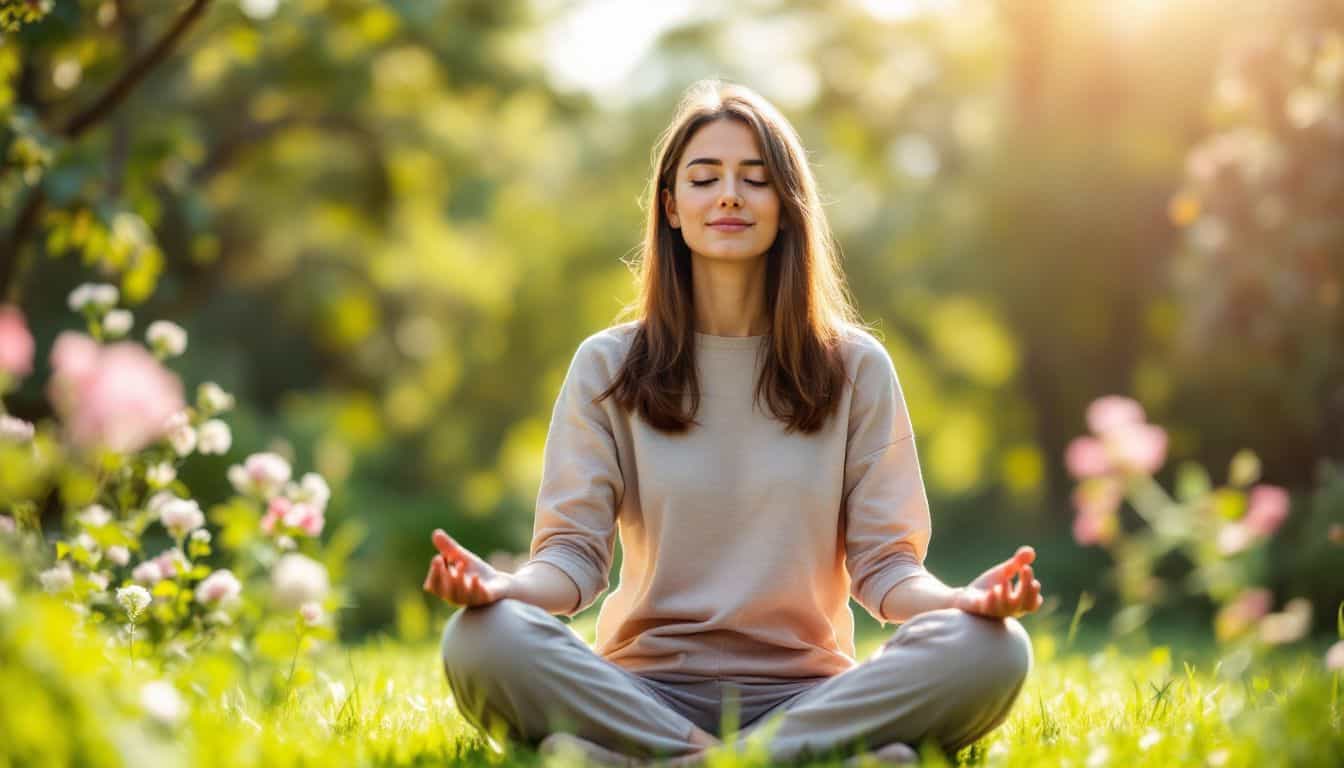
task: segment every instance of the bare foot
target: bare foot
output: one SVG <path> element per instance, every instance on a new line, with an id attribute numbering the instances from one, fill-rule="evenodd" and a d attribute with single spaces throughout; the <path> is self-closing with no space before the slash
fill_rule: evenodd
<path id="1" fill-rule="evenodd" d="M 583 758 L 584 762 L 602 766 L 609 766 L 617 768 L 630 768 L 644 764 L 644 760 L 617 752 L 572 734 L 564 733 L 552 733 L 544 738 L 538 747 L 538 754 L 550 756 L 565 754 L 577 754 Z"/>
<path id="2" fill-rule="evenodd" d="M 688 738 L 690 742 L 698 747 L 707 748 L 718 746 L 722 744 L 722 741 L 702 729 L 693 726 Z"/>
<path id="3" fill-rule="evenodd" d="M 869 764 L 880 766 L 899 765 L 910 765 L 919 763 L 919 755 L 912 747 L 900 742 L 894 742 L 876 750 L 851 757 L 845 760 L 843 764 L 843 768 L 857 768 Z"/>

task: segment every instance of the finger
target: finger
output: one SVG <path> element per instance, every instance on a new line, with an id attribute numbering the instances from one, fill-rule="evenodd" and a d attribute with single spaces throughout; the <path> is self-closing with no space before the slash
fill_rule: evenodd
<path id="1" fill-rule="evenodd" d="M 441 561 L 432 566 L 433 570 L 430 576 L 430 586 L 432 593 L 441 599 L 446 600 L 450 598 L 450 593 L 447 586 L 446 577 L 446 571 Z"/>
<path id="2" fill-rule="evenodd" d="M 989 612 L 995 615 L 1002 615 L 1004 591 L 1002 584 L 998 584 L 991 589 L 987 600 Z"/>
<path id="3" fill-rule="evenodd" d="M 422 587 L 427 591 L 436 592 L 438 585 L 438 576 L 441 571 L 442 565 L 442 558 L 436 555 L 431 561 Z"/>
<path id="4" fill-rule="evenodd" d="M 467 595 L 473 604 L 478 604 L 483 601 L 482 596 L 482 590 L 479 578 L 476 574 L 471 574 L 467 580 Z"/>
<path id="5" fill-rule="evenodd" d="M 464 559 L 464 550 L 456 543 L 454 539 L 441 529 L 436 529 L 432 535 L 432 540 L 435 546 L 449 563 L 458 562 Z"/>
<path id="6" fill-rule="evenodd" d="M 1015 553 L 1013 559 L 1021 563 L 1021 565 L 1026 565 L 1034 561 L 1035 557 L 1035 549 L 1029 546 L 1023 544 Z"/>
<path id="7" fill-rule="evenodd" d="M 1024 566 L 1022 570 L 1018 575 L 1017 587 L 1015 595 L 1019 603 L 1029 602 L 1030 585 L 1034 580 L 1033 572 L 1030 566 Z"/>

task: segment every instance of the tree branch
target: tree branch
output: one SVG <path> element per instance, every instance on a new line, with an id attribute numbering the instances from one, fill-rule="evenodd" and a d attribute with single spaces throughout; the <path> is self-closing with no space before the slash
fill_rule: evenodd
<path id="1" fill-rule="evenodd" d="M 169 55 L 177 43 L 210 5 L 211 0 L 192 0 L 191 4 L 173 23 L 161 38 L 149 49 L 137 58 L 93 104 L 67 122 L 59 133 L 67 139 L 74 139 L 111 113 L 147 75 Z M 7 295 L 16 268 L 20 249 L 38 223 L 45 203 L 45 194 L 40 185 L 31 194 L 8 236 L 0 244 L 0 296 Z M 20 78 L 21 87 L 28 80 Z"/>
<path id="2" fill-rule="evenodd" d="M 210 4 L 211 0 L 192 0 L 191 4 L 174 22 L 164 35 L 152 46 L 131 64 L 111 86 L 90 106 L 75 116 L 63 127 L 62 134 L 68 138 L 74 138 L 104 118 L 120 104 L 147 74 L 167 57 L 175 45 Z"/>

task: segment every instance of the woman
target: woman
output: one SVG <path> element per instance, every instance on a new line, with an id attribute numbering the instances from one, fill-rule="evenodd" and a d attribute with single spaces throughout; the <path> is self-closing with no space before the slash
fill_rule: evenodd
<path id="1" fill-rule="evenodd" d="M 486 733 L 543 743 L 543 750 L 576 745 L 598 763 L 633 764 L 640 758 L 671 755 L 688 764 L 737 724 L 776 761 L 868 748 L 893 763 L 914 757 L 909 745 L 932 739 L 951 752 L 1002 723 L 1032 664 L 1029 640 L 1015 617 L 1036 610 L 1042 602 L 1027 546 L 965 587 L 952 589 L 924 570 L 931 522 L 908 414 L 890 358 L 881 344 L 858 325 L 847 297 L 804 149 L 789 122 L 767 101 L 744 87 L 707 80 L 691 88 L 662 139 L 650 190 L 637 318 L 587 337 L 574 356 L 551 416 L 529 562 L 513 575 L 497 571 L 440 531 L 424 588 L 464 608 L 450 619 L 441 645 L 447 677 L 463 716 Z M 604 592 L 617 532 L 624 550 L 619 585 L 601 606 L 595 652 L 551 614 L 573 615 Z M 855 661 L 850 595 L 878 620 L 903 624 L 870 660 Z"/>

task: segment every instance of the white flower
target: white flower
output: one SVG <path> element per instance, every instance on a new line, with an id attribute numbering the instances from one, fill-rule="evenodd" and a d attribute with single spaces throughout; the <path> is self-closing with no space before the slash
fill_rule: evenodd
<path id="1" fill-rule="evenodd" d="M 197 501 L 188 499 L 174 499 L 166 502 L 160 507 L 160 521 L 174 538 L 179 539 L 196 529 L 202 527 L 205 523 L 204 516 Z"/>
<path id="2" fill-rule="evenodd" d="M 13 534 L 17 529 L 16 521 L 11 517 L 3 515 L 0 515 L 0 534 Z"/>
<path id="3" fill-rule="evenodd" d="M 295 549 L 297 545 L 294 539 L 287 535 L 282 535 L 276 539 L 276 547 L 282 551 L 290 551 Z"/>
<path id="4" fill-rule="evenodd" d="M 108 284 L 100 284 L 86 283 L 78 286 L 68 295 L 68 305 L 74 312 L 83 312 L 88 306 L 100 311 L 104 311 L 115 306 L 119 300 L 119 291 L 115 286 Z"/>
<path id="5" fill-rule="evenodd" d="M 8 582 L 0 580 L 0 612 L 8 611 L 14 607 L 16 600 L 12 589 Z"/>
<path id="6" fill-rule="evenodd" d="M 278 11 L 279 0 L 239 0 L 239 5 L 243 13 L 251 19 L 259 21 L 265 20 L 271 18 Z"/>
<path id="7" fill-rule="evenodd" d="M 184 457 L 190 454 L 196 448 L 197 436 L 195 429 L 191 426 L 189 414 L 185 411 L 180 411 L 169 418 L 165 431 L 168 440 L 178 455 Z"/>
<path id="8" fill-rule="evenodd" d="M 132 585 L 120 588 L 116 592 L 116 600 L 134 621 L 143 610 L 149 605 L 152 600 L 150 593 L 144 587 L 137 585 Z"/>
<path id="9" fill-rule="evenodd" d="M 127 547 L 119 545 L 115 545 L 108 548 L 105 554 L 109 561 L 118 566 L 124 566 L 128 564 L 130 557 L 130 553 Z"/>
<path id="10" fill-rule="evenodd" d="M 89 582 L 100 592 L 106 590 L 110 581 L 109 577 L 106 573 L 98 572 L 93 572 L 88 575 Z"/>
<path id="11" fill-rule="evenodd" d="M 208 543 L 212 540 L 212 535 L 208 529 L 200 528 L 191 532 L 190 538 L 192 541 Z"/>
<path id="12" fill-rule="evenodd" d="M 108 336 L 115 338 L 123 337 L 131 330 L 134 320 L 133 315 L 130 311 L 122 309 L 115 309 L 108 312 L 103 321 L 103 327 Z"/>
<path id="13" fill-rule="evenodd" d="M 288 462 L 277 454 L 266 452 L 249 455 L 243 465 L 233 465 L 228 471 L 228 479 L 238 493 L 268 499 L 280 491 L 290 479 L 292 469 Z"/>
<path id="14" fill-rule="evenodd" d="M 73 539 L 74 544 L 81 548 L 91 555 L 99 555 L 100 551 L 97 542 L 87 532 L 82 532 Z"/>
<path id="15" fill-rule="evenodd" d="M 234 397 L 214 382 L 205 382 L 198 387 L 197 394 L 197 404 L 199 409 L 207 414 L 215 414 L 229 411 L 234 407 L 235 401 Z"/>
<path id="16" fill-rule="evenodd" d="M 162 571 L 158 563 L 154 560 L 148 560 L 141 563 L 134 568 L 131 575 L 133 580 L 140 584 L 151 585 L 155 584 L 164 578 Z"/>
<path id="17" fill-rule="evenodd" d="M 305 474 L 298 485 L 291 484 L 288 489 L 288 495 L 293 501 L 307 504 L 316 509 L 319 513 L 324 512 L 331 495 L 330 489 L 324 478 L 319 474 L 310 472 Z"/>
<path id="18" fill-rule="evenodd" d="M 39 580 L 44 590 L 51 593 L 66 591 L 73 585 L 73 574 L 68 563 L 60 562 L 55 566 L 40 573 Z"/>
<path id="19" fill-rule="evenodd" d="M 146 504 L 146 509 L 150 514 L 151 519 L 156 520 L 160 518 L 162 508 L 165 503 L 179 499 L 176 495 L 170 491 L 164 490 L 153 494 L 148 500 Z"/>
<path id="20" fill-rule="evenodd" d="M 78 521 L 82 524 L 89 527 L 98 528 L 106 525 L 113 519 L 111 514 L 105 507 L 95 504 L 88 507 L 78 515 Z"/>
<path id="21" fill-rule="evenodd" d="M 144 685 L 141 689 L 141 704 L 146 714 L 161 724 L 168 726 L 176 725 L 185 715 L 185 703 L 177 690 L 171 683 L 164 681 L 154 681 Z"/>
<path id="22" fill-rule="evenodd" d="M 182 327 L 169 321 L 160 320 L 150 324 L 146 332 L 146 339 L 152 349 L 158 354 L 168 357 L 173 357 L 181 355 L 187 347 L 187 333 Z"/>
<path id="23" fill-rule="evenodd" d="M 145 472 L 145 480 L 151 488 L 160 489 L 165 487 L 172 483 L 176 478 L 176 471 L 173 465 L 169 462 L 159 462 L 147 468 Z"/>
<path id="24" fill-rule="evenodd" d="M 329 589 L 329 581 L 326 567 L 302 554 L 290 553 L 281 557 L 274 567 L 272 574 L 273 599 L 282 609 L 295 610 L 305 603 L 321 601 L 326 597 Z"/>
<path id="25" fill-rule="evenodd" d="M 217 419 L 212 419 L 202 424 L 198 431 L 198 448 L 200 453 L 204 455 L 219 455 L 227 453 L 231 446 L 232 437 L 230 429 L 226 423 Z"/>
<path id="26" fill-rule="evenodd" d="M 1325 661 L 1327 669 L 1338 672 L 1344 671 L 1344 639 L 1335 643 L 1329 648 L 1325 657 Z"/>
<path id="27" fill-rule="evenodd" d="M 198 603 L 207 606 L 216 606 L 225 607 L 235 603 L 241 592 L 241 584 L 231 572 L 225 568 L 212 573 L 197 585 L 195 596 Z"/>
<path id="28" fill-rule="evenodd" d="M 32 423 L 7 415 L 0 415 L 0 440 L 18 443 L 29 442 L 36 432 Z"/>
<path id="29" fill-rule="evenodd" d="M 314 602 L 307 602 L 300 606 L 299 611 L 301 617 L 305 624 L 310 627 L 318 626 L 322 621 L 324 617 L 324 613 L 320 603 Z"/>
<path id="30" fill-rule="evenodd" d="M 1262 619 L 1259 627 L 1261 640 L 1267 644 L 1278 645 L 1295 642 L 1303 637 L 1311 630 L 1312 603 L 1304 598 L 1294 598 L 1287 603 L 1282 612 L 1269 614 Z"/>

